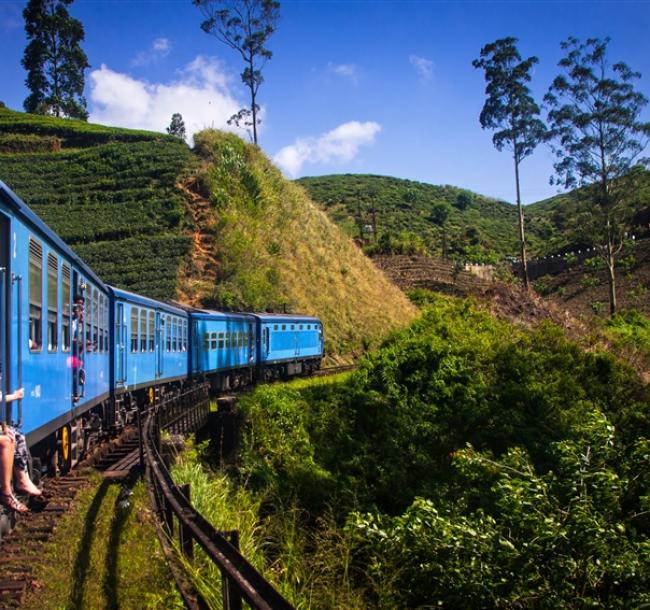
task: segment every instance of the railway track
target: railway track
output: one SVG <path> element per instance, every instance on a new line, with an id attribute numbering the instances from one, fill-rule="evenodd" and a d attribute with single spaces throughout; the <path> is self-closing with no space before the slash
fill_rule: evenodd
<path id="1" fill-rule="evenodd" d="M 48 542 L 55 530 L 59 519 L 63 514 L 73 509 L 75 500 L 80 491 L 92 485 L 91 474 L 97 470 L 103 472 L 106 477 L 115 480 L 129 476 L 135 466 L 139 465 L 139 459 L 133 460 L 133 454 L 138 452 L 138 441 L 137 430 L 129 428 L 118 438 L 104 444 L 68 474 L 54 478 L 46 477 L 42 480 L 42 496 L 30 499 L 28 505 L 31 512 L 12 517 L 9 513 L 3 516 L 5 529 L 10 525 L 14 526 L 11 531 L 0 536 L 0 609 L 19 608 L 26 594 L 39 584 L 33 577 L 33 571 L 44 544 Z"/>
<path id="2" fill-rule="evenodd" d="M 349 371 L 356 369 L 356 365 L 342 365 L 338 366 L 334 366 L 320 369 L 314 372 L 311 376 L 316 377 L 327 376 Z"/>

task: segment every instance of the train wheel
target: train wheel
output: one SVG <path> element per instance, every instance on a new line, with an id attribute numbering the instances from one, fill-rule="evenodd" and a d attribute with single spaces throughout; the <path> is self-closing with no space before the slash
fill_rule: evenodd
<path id="1" fill-rule="evenodd" d="M 70 425 L 68 423 L 59 430 L 58 435 L 58 465 L 60 472 L 65 474 L 71 469 L 72 459 L 72 449 L 71 440 L 72 438 Z"/>

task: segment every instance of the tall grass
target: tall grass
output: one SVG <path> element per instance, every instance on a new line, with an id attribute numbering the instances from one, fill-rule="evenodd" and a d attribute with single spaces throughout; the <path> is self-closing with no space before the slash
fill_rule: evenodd
<path id="1" fill-rule="evenodd" d="M 306 512 L 291 504 L 286 504 L 278 511 L 277 506 L 272 513 L 263 509 L 270 499 L 262 493 L 250 491 L 222 472 L 211 470 L 206 464 L 203 454 L 206 446 L 196 446 L 192 441 L 188 441 L 184 452 L 178 455 L 172 470 L 172 476 L 177 484 L 190 483 L 192 502 L 196 509 L 219 530 L 239 530 L 241 554 L 259 571 L 299 610 L 307 610 L 312 608 L 361 610 L 366 607 L 362 594 L 352 586 L 351 571 L 351 543 L 347 534 L 338 527 L 333 516 L 326 514 L 319 518 L 316 524 L 312 523 Z M 188 574 L 211 607 L 222 609 L 220 572 L 199 549 L 195 549 L 195 560 L 191 563 L 184 561 Z"/>

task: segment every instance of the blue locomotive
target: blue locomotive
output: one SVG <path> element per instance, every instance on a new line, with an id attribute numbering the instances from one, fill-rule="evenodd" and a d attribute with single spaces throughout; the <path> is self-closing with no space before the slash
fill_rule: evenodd
<path id="1" fill-rule="evenodd" d="M 3 396 L 21 386 L 26 391 L 22 401 L 2 402 L 0 421 L 16 423 L 26 436 L 31 452 L 51 469 L 67 470 L 75 464 L 95 440 L 132 422 L 138 409 L 157 393 L 176 389 L 195 379 L 208 379 L 216 391 L 232 389 L 258 381 L 307 374 L 320 367 L 324 345 L 322 324 L 317 318 L 297 315 L 218 312 L 165 303 L 107 285 L 0 180 L 0 390 Z"/>

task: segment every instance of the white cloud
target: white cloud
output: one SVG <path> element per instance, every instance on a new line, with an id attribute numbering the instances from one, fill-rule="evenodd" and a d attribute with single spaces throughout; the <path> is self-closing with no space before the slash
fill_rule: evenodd
<path id="1" fill-rule="evenodd" d="M 171 51 L 171 42 L 166 38 L 156 38 L 153 42 L 151 46 L 148 50 L 139 52 L 130 64 L 133 66 L 146 66 L 155 62 L 168 56 Z"/>
<path id="2" fill-rule="evenodd" d="M 434 69 L 434 62 L 428 59 L 414 55 L 410 55 L 409 60 L 410 64 L 414 66 L 419 76 L 422 81 L 428 81 L 432 78 Z"/>
<path id="3" fill-rule="evenodd" d="M 317 137 L 298 138 L 294 143 L 281 149 L 274 157 L 274 161 L 289 175 L 296 176 L 305 163 L 328 163 L 344 161 L 350 161 L 358 154 L 360 147 L 373 144 L 376 136 L 381 130 L 381 125 L 375 122 L 365 122 L 351 121 L 341 125 L 330 131 Z"/>
<path id="4" fill-rule="evenodd" d="M 335 64 L 329 61 L 328 66 L 328 71 L 342 77 L 350 79 L 356 85 L 358 81 L 358 67 L 354 64 Z"/>
<path id="5" fill-rule="evenodd" d="M 116 72 L 104 65 L 90 73 L 90 97 L 91 105 L 89 121 L 102 124 L 164 132 L 170 122 L 172 114 L 177 112 L 182 114 L 189 137 L 207 126 L 244 133 L 227 125 L 227 120 L 246 104 L 235 98 L 228 86 L 229 80 L 216 59 L 199 56 L 179 73 L 177 79 L 168 83 L 152 83 L 134 78 L 127 74 Z"/>

